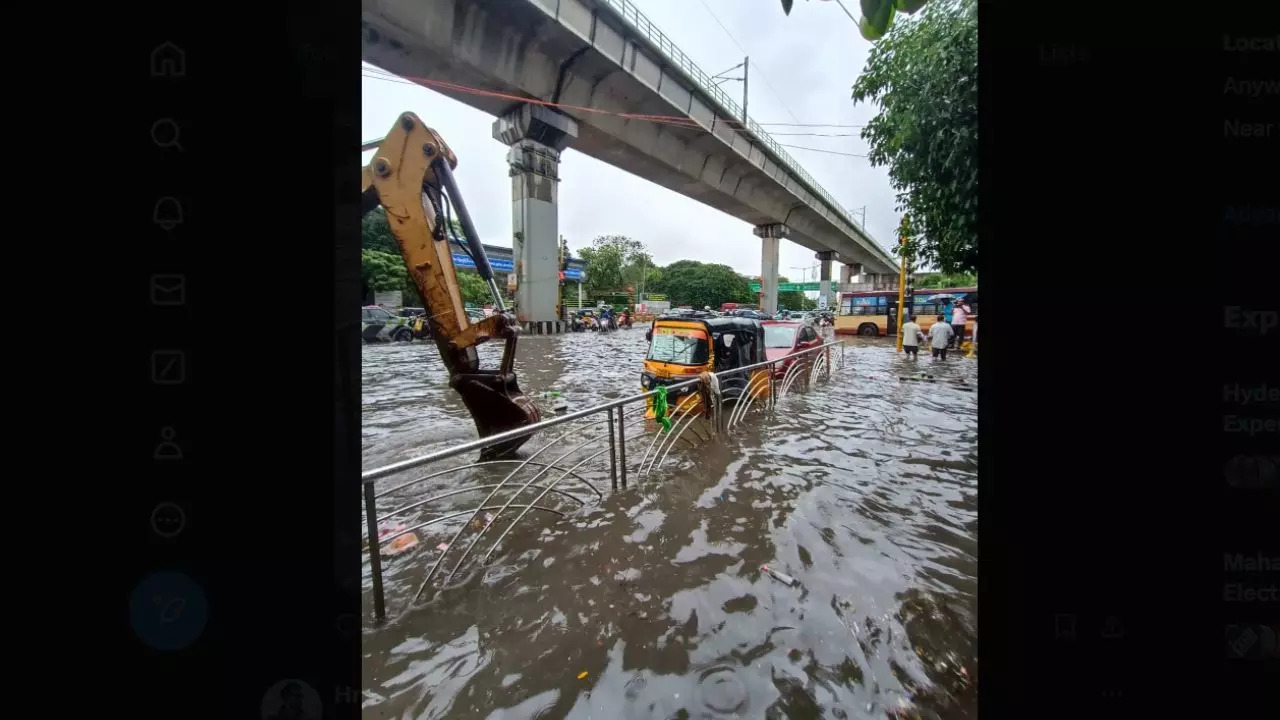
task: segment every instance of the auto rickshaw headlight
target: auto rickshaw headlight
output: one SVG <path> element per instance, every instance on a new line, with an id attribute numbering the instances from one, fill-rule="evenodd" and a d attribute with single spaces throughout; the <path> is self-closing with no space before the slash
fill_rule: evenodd
<path id="1" fill-rule="evenodd" d="M 641 383 L 642 387 L 646 390 L 650 389 L 652 382 L 650 375 L 646 373 L 641 373 Z"/>

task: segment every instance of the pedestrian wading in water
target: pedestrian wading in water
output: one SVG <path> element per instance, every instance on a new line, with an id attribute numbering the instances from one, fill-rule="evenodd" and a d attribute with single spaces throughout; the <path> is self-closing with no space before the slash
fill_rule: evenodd
<path id="1" fill-rule="evenodd" d="M 931 343 L 932 357 L 935 359 L 945 360 L 948 346 L 954 337 L 955 333 L 950 324 L 948 323 L 943 315 L 938 315 L 934 324 L 929 331 L 929 335 Z"/>

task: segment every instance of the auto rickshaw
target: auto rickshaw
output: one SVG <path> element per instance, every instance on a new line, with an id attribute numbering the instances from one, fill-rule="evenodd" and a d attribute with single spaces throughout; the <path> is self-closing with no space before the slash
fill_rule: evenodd
<path id="1" fill-rule="evenodd" d="M 766 361 L 763 327 L 758 320 L 734 317 L 692 317 L 685 314 L 660 316 L 654 321 L 650 343 L 641 377 L 642 388 L 646 391 L 695 378 L 705 372 L 717 373 L 749 366 Z M 720 391 L 726 402 L 735 402 L 751 388 L 751 394 L 768 391 L 768 366 L 729 374 L 719 377 Z M 703 411 L 699 388 L 694 384 L 670 391 L 667 397 L 669 416 Z M 653 396 L 647 400 L 646 418 L 654 419 Z"/>

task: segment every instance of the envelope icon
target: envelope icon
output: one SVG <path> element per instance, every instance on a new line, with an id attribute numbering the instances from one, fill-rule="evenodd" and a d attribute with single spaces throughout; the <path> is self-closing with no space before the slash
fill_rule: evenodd
<path id="1" fill-rule="evenodd" d="M 153 305 L 162 306 L 176 306 L 185 304 L 185 275 L 175 274 L 152 275 L 151 282 L 151 301 Z"/>

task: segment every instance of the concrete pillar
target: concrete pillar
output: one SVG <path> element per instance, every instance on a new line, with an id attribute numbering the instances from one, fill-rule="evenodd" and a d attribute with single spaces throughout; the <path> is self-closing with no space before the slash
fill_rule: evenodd
<path id="1" fill-rule="evenodd" d="M 853 282 L 853 277 L 855 274 L 853 265 L 845 264 L 841 268 L 841 279 L 840 281 L 843 286 Z"/>
<path id="2" fill-rule="evenodd" d="M 760 308 L 762 312 L 772 315 L 777 312 L 777 302 L 779 267 L 779 255 L 780 241 L 789 234 L 788 228 L 782 224 L 769 224 L 757 226 L 753 231 L 756 236 L 762 239 Z"/>
<path id="3" fill-rule="evenodd" d="M 527 329 L 542 328 L 558 320 L 556 312 L 560 291 L 559 273 L 558 192 L 560 154 L 578 134 L 577 122 L 545 106 L 523 105 L 494 121 L 492 129 L 493 137 L 509 146 L 508 160 L 512 182 L 513 220 L 513 258 L 515 267 L 517 318 Z"/>
<path id="4" fill-rule="evenodd" d="M 819 309 L 835 310 L 835 303 L 831 287 L 831 262 L 834 255 L 833 251 L 820 251 L 815 254 L 819 262 Z"/>

